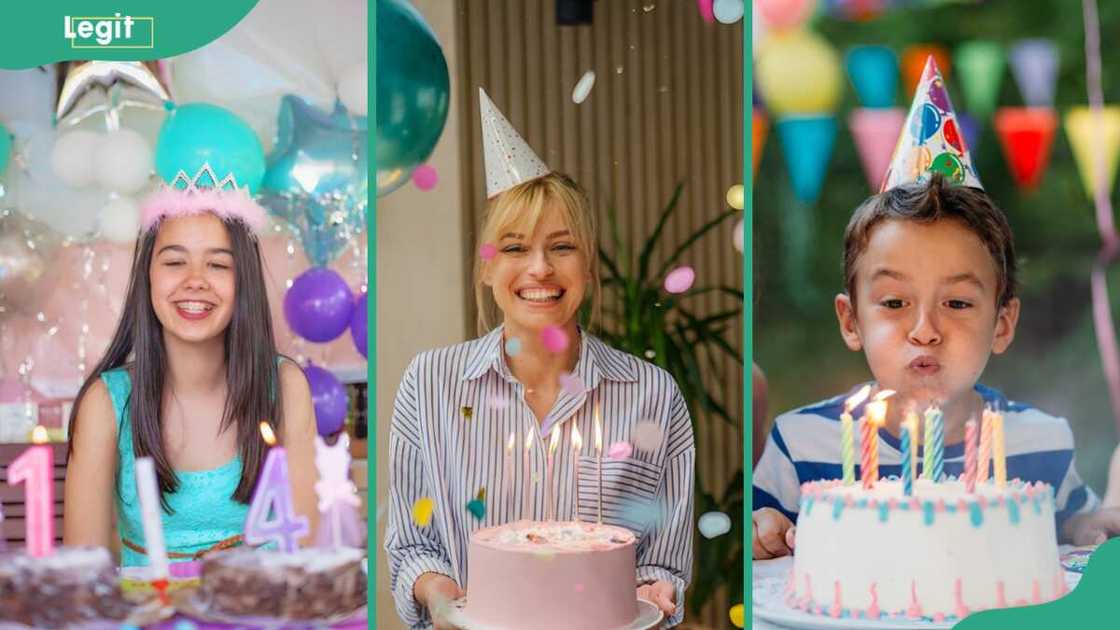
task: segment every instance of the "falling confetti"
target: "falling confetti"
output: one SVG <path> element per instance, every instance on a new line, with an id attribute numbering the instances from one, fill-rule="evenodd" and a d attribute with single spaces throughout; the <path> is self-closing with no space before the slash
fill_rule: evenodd
<path id="1" fill-rule="evenodd" d="M 569 346 L 569 341 L 567 333 L 559 327 L 555 326 L 547 326 L 541 332 L 541 340 L 546 349 L 552 352 L 557 353 L 564 351 Z"/>
<path id="2" fill-rule="evenodd" d="M 473 499 L 466 504 L 467 510 L 478 520 L 483 520 L 486 510 L 484 502 L 477 499 Z"/>
<path id="3" fill-rule="evenodd" d="M 485 261 L 489 261 L 495 257 L 497 253 L 497 248 L 493 244 L 487 243 L 480 246 L 479 251 L 480 258 Z"/>
<path id="4" fill-rule="evenodd" d="M 481 501 L 485 501 L 487 492 L 485 487 L 483 485 L 478 491 L 475 496 L 475 500 Z"/>
<path id="5" fill-rule="evenodd" d="M 508 356 L 513 357 L 517 356 L 520 353 L 522 346 L 520 339 L 516 337 L 512 337 L 505 342 L 505 350 Z"/>
<path id="6" fill-rule="evenodd" d="M 744 220 L 741 218 L 735 226 L 733 236 L 733 245 L 738 252 L 743 253 L 744 243 Z"/>
<path id="7" fill-rule="evenodd" d="M 429 165 L 425 164 L 420 166 L 415 169 L 412 176 L 412 180 L 418 189 L 425 191 L 431 190 L 438 184 L 438 173 L 436 169 Z"/>
<path id="8" fill-rule="evenodd" d="M 585 386 L 582 380 L 578 375 L 572 373 L 562 372 L 559 378 L 560 387 L 571 396 L 578 396 L 582 394 L 586 391 Z"/>
<path id="9" fill-rule="evenodd" d="M 589 70 L 582 76 L 575 86 L 572 93 L 572 101 L 576 104 L 581 104 L 588 96 L 594 85 L 596 76 L 594 71 Z"/>
<path id="10" fill-rule="evenodd" d="M 619 65 L 621 66 L 617 66 L 616 71 L 617 74 L 621 75 L 623 72 L 623 66 Z"/>
<path id="11" fill-rule="evenodd" d="M 709 539 L 715 538 L 729 532 L 731 528 L 731 522 L 730 518 L 727 514 L 720 512 L 707 512 L 701 516 L 698 522 L 698 527 L 703 536 Z"/>
<path id="12" fill-rule="evenodd" d="M 624 499 L 620 507 L 620 517 L 624 520 L 629 521 L 645 530 L 656 528 L 661 522 L 663 518 L 663 511 L 655 500 L 646 500 Z"/>
<path id="13" fill-rule="evenodd" d="M 461 409 L 461 414 L 466 420 L 470 420 L 473 416 L 473 408 L 470 406 L 462 406 Z"/>
<path id="14" fill-rule="evenodd" d="M 650 421 L 644 421 L 636 424 L 633 429 L 630 437 L 635 449 L 650 451 L 657 449 L 660 445 L 662 438 L 662 431 L 660 426 Z"/>
<path id="15" fill-rule="evenodd" d="M 729 611 L 729 617 L 732 624 L 739 628 L 744 628 L 744 604 L 735 604 Z"/>
<path id="16" fill-rule="evenodd" d="M 490 407 L 495 410 L 506 410 L 509 406 L 509 401 L 507 397 L 500 393 L 496 393 L 490 397 Z"/>
<path id="17" fill-rule="evenodd" d="M 713 0 L 697 0 L 698 9 L 704 21 L 708 23 L 713 23 L 715 19 L 713 11 Z"/>
<path id="18" fill-rule="evenodd" d="M 656 357 L 656 352 L 652 349 L 647 349 L 644 353 L 644 355 L 647 359 L 652 360 Z"/>
<path id="19" fill-rule="evenodd" d="M 648 5 L 643 5 L 643 11 L 646 13 L 652 12 L 656 8 L 656 4 L 650 4 Z"/>
<path id="20" fill-rule="evenodd" d="M 607 454 L 610 459 L 625 459 L 631 456 L 633 449 L 632 445 L 629 442 L 621 441 L 610 445 Z"/>
<path id="21" fill-rule="evenodd" d="M 695 272 L 690 266 L 681 266 L 674 269 L 667 274 L 664 281 L 664 287 L 667 292 L 677 294 L 683 293 L 691 287 L 695 279 Z"/>
<path id="22" fill-rule="evenodd" d="M 729 206 L 738 210 L 743 210 L 744 206 L 744 187 L 740 184 L 735 184 L 729 188 L 726 194 L 726 200 Z"/>
<path id="23" fill-rule="evenodd" d="M 744 12 L 744 3 L 740 0 L 715 0 L 712 4 L 712 13 L 715 19 L 724 24 L 732 24 L 742 19 Z"/>
<path id="24" fill-rule="evenodd" d="M 576 583 L 574 586 L 574 591 L 577 593 L 582 593 L 584 590 L 584 585 L 581 583 Z"/>
<path id="25" fill-rule="evenodd" d="M 412 507 L 412 519 L 419 527 L 426 527 L 430 522 L 434 508 L 434 501 L 429 497 L 422 497 L 416 500 Z"/>

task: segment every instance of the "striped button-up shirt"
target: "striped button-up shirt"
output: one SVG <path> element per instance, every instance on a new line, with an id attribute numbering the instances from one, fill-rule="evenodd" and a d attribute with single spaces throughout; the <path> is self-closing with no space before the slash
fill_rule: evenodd
<path id="1" fill-rule="evenodd" d="M 636 585 L 663 579 L 676 587 L 677 610 L 667 621 L 673 626 L 682 620 L 685 589 L 691 579 L 693 514 L 694 440 L 687 406 L 671 375 L 660 368 L 609 346 L 581 330 L 579 358 L 574 373 L 582 384 L 563 387 L 549 414 L 539 423 L 524 400 L 524 386 L 514 378 L 505 360 L 502 327 L 481 338 L 420 354 L 409 364 L 396 398 L 390 433 L 390 498 L 385 542 L 396 609 L 410 628 L 429 627 L 431 620 L 412 595 L 415 581 L 425 571 L 448 575 L 466 590 L 469 537 L 475 530 L 521 519 L 560 520 L 596 521 L 601 498 L 603 523 L 627 527 L 638 535 Z M 413 505 L 426 496 L 435 505 L 429 522 L 421 526 L 413 518 Z M 547 483 L 549 440 L 553 427 L 559 427 L 562 438 L 553 456 L 551 493 Z M 594 408 L 601 407 L 603 458 L 599 460 L 594 437 Z M 629 457 L 610 458 L 606 451 L 617 441 L 635 444 Z M 571 428 L 577 426 L 584 443 L 577 454 L 572 447 Z M 575 490 L 573 474 L 578 471 L 579 491 Z"/>

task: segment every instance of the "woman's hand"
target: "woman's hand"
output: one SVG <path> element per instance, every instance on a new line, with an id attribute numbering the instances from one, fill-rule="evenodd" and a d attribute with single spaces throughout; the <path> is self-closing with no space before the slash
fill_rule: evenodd
<path id="1" fill-rule="evenodd" d="M 637 588 L 637 598 L 644 599 L 657 605 L 666 616 L 672 615 L 676 609 L 676 590 L 673 584 L 667 581 L 659 580 L 649 584 L 645 584 Z"/>
<path id="2" fill-rule="evenodd" d="M 795 531 L 794 524 L 783 514 L 774 508 L 761 508 L 752 513 L 753 530 L 752 559 L 769 559 L 793 554 Z"/>
<path id="3" fill-rule="evenodd" d="M 449 612 L 453 601 L 461 598 L 464 594 L 456 582 L 446 575 L 428 572 L 421 575 L 416 581 L 413 588 L 414 595 L 418 602 L 427 609 L 432 620 L 434 630 L 460 630 L 458 626 L 447 620 L 447 616 Z"/>
<path id="4" fill-rule="evenodd" d="M 1064 539 L 1069 541 L 1078 546 L 1101 544 L 1113 536 L 1120 535 L 1120 508 L 1110 507 L 1072 516 L 1068 520 L 1063 527 Z"/>

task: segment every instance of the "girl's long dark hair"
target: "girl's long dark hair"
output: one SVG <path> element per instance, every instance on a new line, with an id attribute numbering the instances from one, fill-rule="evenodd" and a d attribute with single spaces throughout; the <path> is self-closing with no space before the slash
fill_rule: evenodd
<path id="1" fill-rule="evenodd" d="M 220 430 L 235 429 L 242 466 L 241 480 L 231 499 L 243 503 L 249 503 L 267 448 L 258 428 L 261 420 L 269 420 L 277 434 L 281 434 L 282 404 L 275 342 L 258 241 L 239 220 L 222 220 L 229 236 L 234 260 L 236 298 L 232 318 L 223 338 L 227 390 Z M 151 305 L 149 272 L 159 223 L 140 236 L 137 241 L 122 315 L 105 354 L 82 385 L 73 405 L 69 420 L 70 445 L 72 449 L 79 429 L 76 422 L 80 402 L 89 388 L 105 371 L 129 365 L 132 387 L 128 409 L 135 455 L 151 457 L 154 461 L 163 509 L 170 513 L 166 495 L 178 490 L 178 480 L 170 463 L 162 439 L 162 402 L 167 365 L 162 326 Z"/>

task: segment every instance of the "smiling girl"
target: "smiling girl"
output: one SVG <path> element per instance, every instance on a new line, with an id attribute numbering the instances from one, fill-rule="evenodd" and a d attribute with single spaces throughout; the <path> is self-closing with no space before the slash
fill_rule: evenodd
<path id="1" fill-rule="evenodd" d="M 161 514 L 170 561 L 193 560 L 210 551 L 239 545 L 249 502 L 267 449 L 258 429 L 261 420 L 268 420 L 288 450 L 296 511 L 315 521 L 314 419 L 308 383 L 298 365 L 279 356 L 275 345 L 257 235 L 265 220 L 264 210 L 252 202 L 245 189 L 219 190 L 194 186 L 206 174 L 219 182 L 207 165 L 193 181 L 181 172 L 177 178 L 186 188 L 165 187 L 146 201 L 122 315 L 105 355 L 79 390 L 70 419 L 70 449 L 65 488 L 64 542 L 68 545 L 106 546 L 119 535 L 124 566 L 147 564 L 141 515 L 134 472 L 135 457 L 154 459 L 163 510 Z M 118 527 L 113 533 L 114 511 Z"/>

